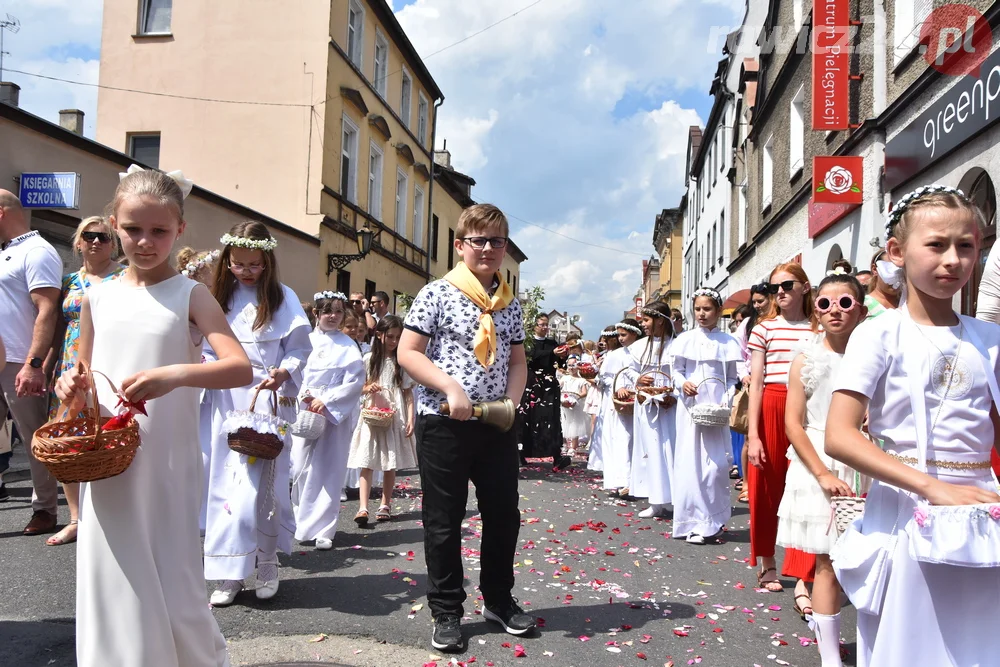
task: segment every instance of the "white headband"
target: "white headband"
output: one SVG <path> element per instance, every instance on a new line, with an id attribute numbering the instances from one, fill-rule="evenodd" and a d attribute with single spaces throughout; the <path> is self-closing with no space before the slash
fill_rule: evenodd
<path id="1" fill-rule="evenodd" d="M 176 182 L 182 192 L 182 197 L 186 199 L 191 192 L 194 186 L 194 182 L 184 177 L 183 173 L 179 170 L 168 172 L 163 172 L 167 176 Z M 119 172 L 120 181 L 125 179 L 128 176 L 134 173 L 146 171 L 141 167 L 135 164 L 131 164 L 125 172 Z"/>
<path id="2" fill-rule="evenodd" d="M 267 252 L 271 252 L 276 248 L 278 244 L 277 240 L 272 237 L 265 239 L 258 239 L 243 237 L 238 237 L 227 233 L 219 240 L 223 245 L 251 249 L 261 250 Z"/>
<path id="3" fill-rule="evenodd" d="M 193 262 L 189 262 L 181 272 L 185 276 L 190 277 L 197 273 L 204 268 L 218 260 L 221 255 L 221 251 L 217 249 L 207 253 L 199 259 Z"/>
<path id="4" fill-rule="evenodd" d="M 340 292 L 335 292 L 327 290 L 314 293 L 314 301 L 318 301 L 321 299 L 334 299 L 342 301 L 346 303 L 348 299 L 346 295 Z"/>
<path id="5" fill-rule="evenodd" d="M 643 332 L 639 327 L 623 322 L 621 322 L 615 325 L 615 329 L 623 329 L 627 331 L 631 332 L 638 336 L 642 336 Z"/>
<path id="6" fill-rule="evenodd" d="M 692 299 L 704 296 L 710 298 L 720 306 L 723 304 L 723 300 L 719 292 L 713 289 L 705 287 L 701 287 L 692 294 Z"/>

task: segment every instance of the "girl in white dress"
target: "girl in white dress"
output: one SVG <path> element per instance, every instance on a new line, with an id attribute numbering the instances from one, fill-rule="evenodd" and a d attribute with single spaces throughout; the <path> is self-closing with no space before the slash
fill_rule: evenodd
<path id="1" fill-rule="evenodd" d="M 638 514 L 641 518 L 667 515 L 666 507 L 672 499 L 673 453 L 676 419 L 673 411 L 676 401 L 672 391 L 643 393 L 646 388 L 662 389 L 672 384 L 669 362 L 673 327 L 670 319 L 671 309 L 665 302 L 655 301 L 642 310 L 642 326 L 647 336 L 627 347 L 629 357 L 629 372 L 638 393 L 633 414 L 633 429 L 634 439 L 631 478 L 631 495 L 648 498 L 650 506 Z"/>
<path id="2" fill-rule="evenodd" d="M 981 211 L 959 191 L 943 186 L 926 186 L 898 200 L 888 219 L 886 253 L 891 265 L 879 264 L 880 275 L 890 286 L 904 286 L 900 307 L 862 324 L 851 338 L 838 374 L 826 427 L 826 450 L 832 457 L 874 478 L 863 518 L 847 528 L 831 555 L 838 579 L 858 610 L 858 667 L 918 665 L 964 667 L 994 665 L 1000 652 L 1000 634 L 991 627 L 1000 610 L 1000 558 L 997 554 L 1000 499 L 990 467 L 990 452 L 997 447 L 996 415 L 999 331 L 995 325 L 953 313 L 953 300 L 972 275 L 978 261 L 984 220 Z M 867 411 L 870 436 L 884 440 L 884 451 L 859 432 Z"/>
<path id="3" fill-rule="evenodd" d="M 387 314 L 376 324 L 371 352 L 364 357 L 367 380 L 363 390 L 375 407 L 394 409 L 393 421 L 385 428 L 373 428 L 362 419 L 358 420 L 352 439 L 349 466 L 360 469 L 360 508 L 354 520 L 362 527 L 368 524 L 368 503 L 373 481 L 373 472 L 378 471 L 383 475 L 381 504 L 376 514 L 376 521 L 391 521 L 391 502 L 397 470 L 417 467 L 414 433 L 415 423 L 414 382 L 395 360 L 400 336 L 403 331 L 403 320 L 397 316 Z"/>
<path id="4" fill-rule="evenodd" d="M 273 251 L 277 244 L 262 222 L 239 223 L 220 239 L 225 246 L 216 268 L 213 293 L 227 315 L 227 320 L 250 359 L 254 372 L 253 381 L 241 388 L 211 392 L 212 417 L 210 434 L 211 452 L 205 545 L 205 579 L 221 581 L 211 598 L 212 605 L 230 605 L 243 587 L 243 581 L 256 571 L 259 584 L 255 596 L 262 600 L 273 598 L 278 589 L 277 549 L 290 553 L 294 522 L 289 496 L 290 430 L 284 435 L 284 446 L 278 458 L 269 461 L 246 456 L 230 449 L 225 424 L 228 412 L 247 410 L 257 387 L 262 388 L 255 409 L 259 412 L 271 411 L 271 392 L 278 393 L 277 417 L 289 423 L 295 422 L 298 389 L 301 384 L 301 373 L 311 349 L 309 321 L 295 293 L 279 281 L 277 263 Z"/>
<path id="5" fill-rule="evenodd" d="M 742 361 L 742 352 L 739 342 L 730 334 L 720 331 L 717 325 L 723 302 L 721 295 L 713 289 L 703 288 L 694 292 L 693 308 L 697 328 L 680 334 L 670 347 L 674 386 L 681 388 L 682 397 L 677 406 L 673 478 L 673 536 L 695 544 L 714 543 L 731 516 L 729 481 L 729 457 L 731 450 L 731 438 L 728 425 L 712 426 L 695 424 L 689 410 L 700 404 L 727 404 L 731 387 L 740 382 L 739 366 Z"/>
<path id="6" fill-rule="evenodd" d="M 619 400 L 624 400 L 628 394 L 629 386 L 625 378 L 615 385 L 615 377 L 629 365 L 628 346 L 635 342 L 643 332 L 636 321 L 630 317 L 614 326 L 617 336 L 616 341 L 608 340 L 609 351 L 605 356 L 598 374 L 598 383 L 607 393 L 609 398 L 602 408 L 601 440 L 604 451 L 604 464 L 603 486 L 617 496 L 624 497 L 630 494 L 633 417 L 631 411 L 619 411 L 612 392 L 617 391 Z"/>
<path id="7" fill-rule="evenodd" d="M 77 555 L 77 664 L 86 667 L 153 665 L 160 667 L 217 667 L 229 665 L 225 641 L 210 611 L 201 572 L 201 549 L 198 527 L 202 465 L 197 436 L 199 388 L 224 389 L 246 383 L 251 377 L 249 361 L 230 330 L 221 308 L 206 287 L 177 273 L 169 261 L 173 245 L 184 230 L 182 186 L 163 173 L 131 167 L 120 183 L 111 206 L 110 220 L 130 264 L 120 280 L 93 286 L 82 300 L 79 359 L 116 382 L 129 402 L 147 401 L 144 414 L 135 414 L 142 442 L 129 468 L 118 476 L 83 485 Z M 55 388 L 59 398 L 79 410 L 91 381 L 96 382 L 101 413 L 114 414 L 119 401 L 101 377 L 87 378 L 75 367 L 62 374 Z M 202 337 L 214 352 L 211 363 L 201 363 Z M 187 192 L 191 182 L 181 180 Z"/>
<path id="8" fill-rule="evenodd" d="M 861 495 L 867 491 L 865 482 L 854 470 L 827 455 L 824 450 L 826 422 L 835 378 L 852 332 L 865 319 L 867 312 L 863 304 L 864 290 L 855 278 L 845 273 L 827 276 L 819 285 L 815 305 L 824 333 L 808 344 L 794 360 L 790 368 L 786 409 L 786 428 L 791 444 L 788 453 L 789 462 L 784 493 L 778 511 L 779 520 L 777 538 L 778 544 L 816 555 L 816 568 L 812 596 L 812 622 L 823 661 L 823 667 L 841 667 L 839 646 L 840 630 L 840 588 L 829 557 L 839 532 L 831 525 L 831 496 Z M 795 599 L 796 610 L 802 612 L 801 600 Z"/>
<path id="9" fill-rule="evenodd" d="M 567 360 L 566 372 L 560 377 L 561 425 L 567 457 L 574 458 L 581 438 L 585 438 L 588 434 L 588 418 L 584 408 L 589 385 L 587 381 L 580 377 L 577 368 L 580 359 L 572 354 Z"/>
<path id="10" fill-rule="evenodd" d="M 605 388 L 599 383 L 597 378 L 593 378 L 588 381 L 588 393 L 584 411 L 591 417 L 590 435 L 588 446 L 589 451 L 587 469 L 595 471 L 604 471 L 604 448 L 601 441 L 602 435 L 604 402 L 610 400 L 609 395 Z M 617 348 L 617 333 L 613 327 L 604 330 L 601 334 L 599 342 L 599 353 L 595 359 L 594 365 L 598 372 L 609 350 L 608 342 L 614 339 Z"/>
<path id="11" fill-rule="evenodd" d="M 295 538 L 301 541 L 314 540 L 317 550 L 328 550 L 332 548 L 341 506 L 341 495 L 347 470 L 351 436 L 360 413 L 360 400 L 364 379 L 364 367 L 357 343 L 338 329 L 349 302 L 344 294 L 325 290 L 314 295 L 313 311 L 317 321 L 317 327 L 310 336 L 312 351 L 303 370 L 301 388 L 299 393 L 300 409 L 320 414 L 326 419 L 325 430 L 319 438 L 308 440 L 293 435 L 291 456 L 292 502 L 296 527 Z"/>

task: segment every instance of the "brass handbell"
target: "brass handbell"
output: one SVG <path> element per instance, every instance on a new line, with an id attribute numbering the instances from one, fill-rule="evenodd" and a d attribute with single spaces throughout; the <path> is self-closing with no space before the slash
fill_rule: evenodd
<path id="1" fill-rule="evenodd" d="M 510 398 L 505 396 L 501 399 L 473 405 L 473 416 L 482 422 L 492 426 L 503 432 L 507 432 L 513 427 L 516 417 L 516 407 Z M 443 415 L 449 415 L 450 409 L 447 402 L 442 402 L 439 409 Z"/>

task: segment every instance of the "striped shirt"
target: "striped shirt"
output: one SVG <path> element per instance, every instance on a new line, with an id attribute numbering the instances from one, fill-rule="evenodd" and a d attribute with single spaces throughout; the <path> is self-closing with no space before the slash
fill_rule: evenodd
<path id="1" fill-rule="evenodd" d="M 777 318 L 764 321 L 755 326 L 750 335 L 748 345 L 750 351 L 765 352 L 765 367 L 764 384 L 778 383 L 787 385 L 790 366 L 795 356 L 801 351 L 801 347 L 815 336 L 808 320 L 789 322 L 779 315 Z"/>

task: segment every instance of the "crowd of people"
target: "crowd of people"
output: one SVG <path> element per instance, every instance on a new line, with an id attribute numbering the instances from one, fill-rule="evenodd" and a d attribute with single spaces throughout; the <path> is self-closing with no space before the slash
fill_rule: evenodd
<path id="1" fill-rule="evenodd" d="M 369 524 L 368 499 L 381 474 L 382 496 L 373 519 L 390 522 L 396 470 L 419 467 L 433 648 L 464 651 L 462 533 L 470 480 L 476 488 L 483 529 L 480 587 L 484 617 L 517 636 L 537 627 L 511 594 L 519 527 L 518 464 L 550 457 L 556 474 L 578 462 L 602 473 L 604 489 L 624 501 L 646 499 L 640 518 L 672 517 L 672 536 L 698 546 L 720 541 L 732 517 L 731 479 L 750 508 L 750 561 L 761 592 L 782 593 L 775 547 L 785 547 L 780 574 L 796 581 L 792 604 L 814 632 L 824 667 L 840 667 L 842 591 L 858 609 L 858 665 L 987 665 L 1000 644 L 968 617 L 996 611 L 1000 594 L 1000 497 L 991 464 L 996 438 L 1000 329 L 952 310 L 978 259 L 984 216 L 962 192 L 941 185 L 922 188 L 896 202 L 886 226 L 887 241 L 863 272 L 841 263 L 814 284 L 798 263 L 780 263 L 726 322 L 721 294 L 706 287 L 693 292 L 689 331 L 680 310 L 658 300 L 601 332 L 598 342 L 550 340 L 546 315 L 537 315 L 527 341 L 520 303 L 498 271 L 509 232 L 505 215 L 490 204 L 470 206 L 460 218 L 454 247 L 462 262 L 417 294 L 404 320 L 388 313 L 388 297 L 321 291 L 305 305 L 279 280 L 274 238 L 260 222 L 239 223 L 221 238 L 219 249 L 175 251 L 190 183 L 180 177 L 134 168 L 122 176 L 105 216 L 83 219 L 73 242 L 83 266 L 64 276 L 58 253 L 29 227 L 15 195 L 0 189 L 0 361 L 1 413 L 9 410 L 21 433 L 31 434 L 49 420 L 83 417 L 96 382 L 99 411 L 136 422 L 142 444 L 127 471 L 101 481 L 63 485 L 71 521 L 57 532 L 57 480 L 32 456 L 33 513 L 24 534 L 47 535 L 51 546 L 77 542 L 77 657 L 79 665 L 228 665 L 225 642 L 206 602 L 206 580 L 214 583 L 211 606 L 232 605 L 252 577 L 261 601 L 279 594 L 278 550 L 289 553 L 295 540 L 331 550 L 351 472 L 360 488 L 356 523 Z M 497 401 L 517 410 L 516 429 L 502 430 L 476 417 L 479 404 Z M 249 455 L 232 444 L 249 432 L 280 444 L 274 457 Z"/>

